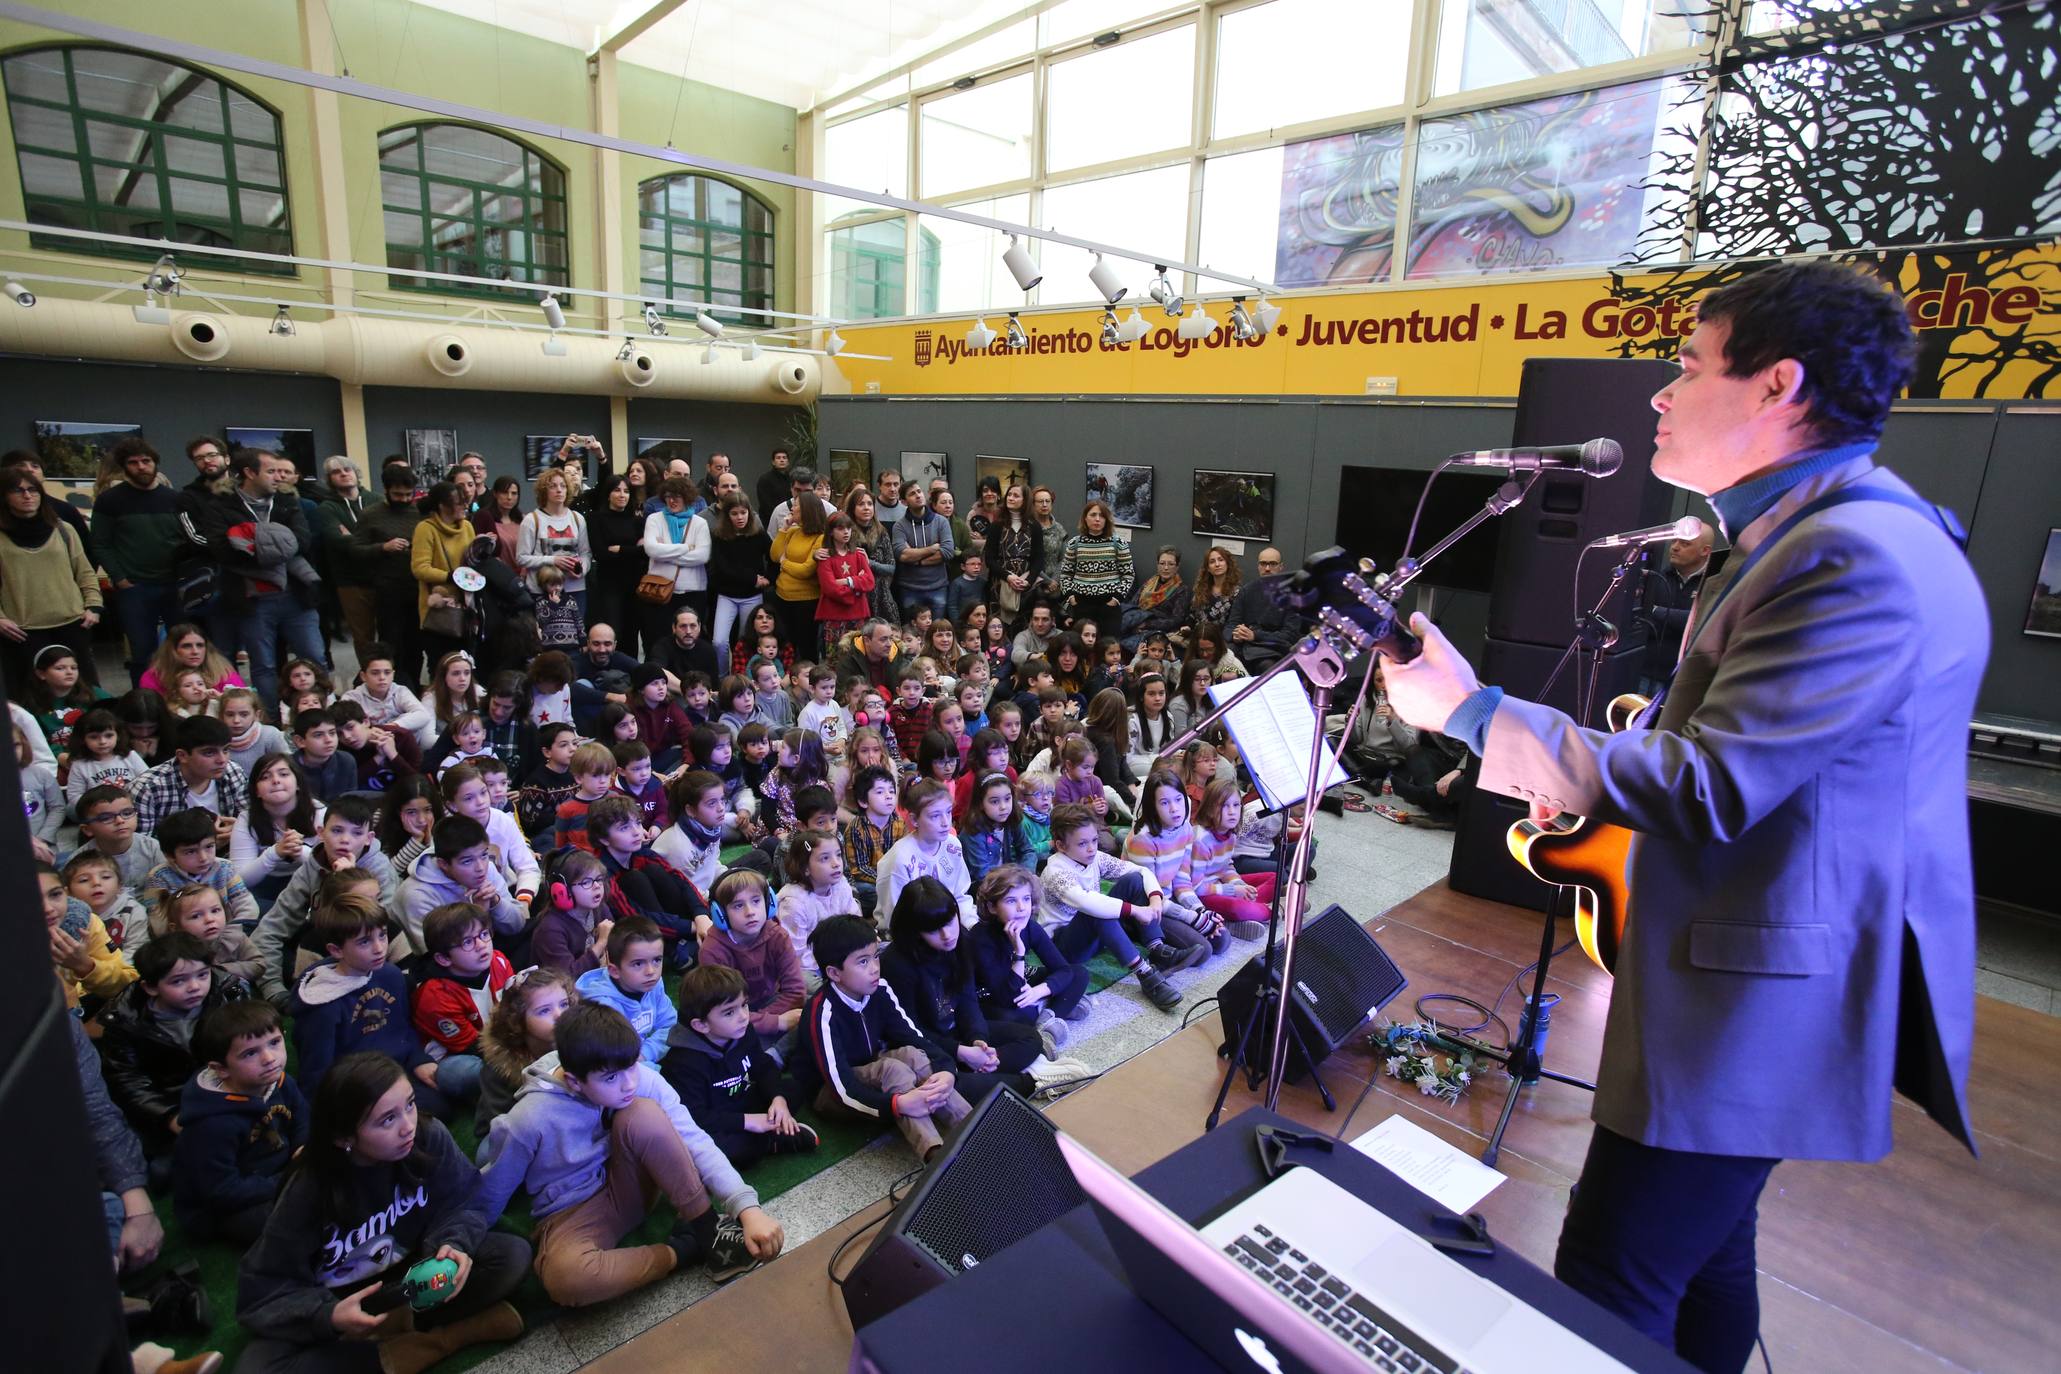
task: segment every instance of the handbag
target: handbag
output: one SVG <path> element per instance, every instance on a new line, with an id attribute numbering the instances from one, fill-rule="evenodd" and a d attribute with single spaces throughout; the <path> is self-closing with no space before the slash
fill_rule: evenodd
<path id="1" fill-rule="evenodd" d="M 674 596 L 675 584 L 673 576 L 660 573 L 647 573 L 640 578 L 636 588 L 636 595 L 639 600 L 653 604 L 666 604 Z"/>
<path id="2" fill-rule="evenodd" d="M 421 628 L 424 632 L 451 638 L 464 638 L 466 634 L 464 608 L 457 602 L 446 597 L 439 591 L 432 591 L 428 605 L 423 615 Z"/>

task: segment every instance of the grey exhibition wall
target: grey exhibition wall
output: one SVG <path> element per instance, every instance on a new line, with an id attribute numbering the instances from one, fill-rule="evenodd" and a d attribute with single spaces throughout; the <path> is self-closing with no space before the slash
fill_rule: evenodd
<path id="1" fill-rule="evenodd" d="M 367 387 L 364 398 L 367 438 L 374 460 L 403 450 L 403 431 L 410 429 L 455 429 L 460 451 L 477 451 L 486 459 L 490 478 L 508 474 L 524 478 L 523 447 L 525 435 L 597 434 L 606 444 L 609 428 L 609 404 L 606 397 L 532 393 L 509 393 L 459 389 Z"/>

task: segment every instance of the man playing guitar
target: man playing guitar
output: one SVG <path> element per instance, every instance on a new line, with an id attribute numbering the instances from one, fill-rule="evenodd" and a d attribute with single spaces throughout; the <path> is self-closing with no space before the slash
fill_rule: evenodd
<path id="1" fill-rule="evenodd" d="M 1990 637 L 1985 602 L 1951 524 L 1872 457 L 1892 402 L 1910 379 L 1915 345 L 1901 299 L 1870 275 L 1824 261 L 1770 266 L 1705 297 L 1677 379 L 1656 395 L 1655 476 L 1710 498 L 1734 550 L 1697 596 L 1672 684 L 1628 731 L 1586 730 L 1558 711 L 1486 688 L 1438 630 L 1418 615 L 1421 657 L 1385 666 L 1391 703 L 1408 723 L 1461 739 L 1482 758 L 1479 786 L 1530 801 L 1535 820 L 1570 811 L 1635 831 L 1626 864 L 1631 910 L 1608 1015 L 1590 1146 L 1559 1241 L 1556 1274 L 1701 1368 L 1721 1374 L 1741 1371 L 1756 1338 L 1755 1207 L 1773 1167 L 1784 1158 L 1874 1161 L 1892 1149 L 1892 1093 L 1905 1093 L 1972 1149 L 1964 1095 L 1972 1038 L 1975 928 L 1963 758 Z"/>

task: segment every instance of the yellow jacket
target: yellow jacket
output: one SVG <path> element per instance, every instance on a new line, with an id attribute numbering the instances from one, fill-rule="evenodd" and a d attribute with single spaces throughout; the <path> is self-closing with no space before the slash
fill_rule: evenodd
<path id="1" fill-rule="evenodd" d="M 137 971 L 112 948 L 106 928 L 99 915 L 89 915 L 85 933 L 80 942 L 93 962 L 92 970 L 83 977 L 69 969 L 59 965 L 57 972 L 65 993 L 67 1008 L 78 1008 L 83 993 L 90 993 L 104 1000 L 110 1000 L 138 978 Z"/>
<path id="2" fill-rule="evenodd" d="M 791 601 L 816 601 L 820 596 L 820 585 L 817 577 L 815 552 L 824 546 L 824 535 L 811 536 L 803 533 L 798 524 L 791 523 L 774 538 L 770 554 L 779 567 L 774 589 L 780 599 Z"/>
<path id="3" fill-rule="evenodd" d="M 464 555 L 477 532 L 466 520 L 450 525 L 433 516 L 423 520 L 416 526 L 411 542 L 411 569 L 418 583 L 418 617 L 427 612 L 431 588 L 440 586 L 448 588 L 455 598 L 460 594 L 450 586 L 450 572 L 464 565 Z"/>

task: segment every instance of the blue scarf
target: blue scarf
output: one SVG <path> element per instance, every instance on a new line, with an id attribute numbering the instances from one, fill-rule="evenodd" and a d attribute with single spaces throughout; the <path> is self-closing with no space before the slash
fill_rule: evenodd
<path id="1" fill-rule="evenodd" d="M 684 543 L 687 527 L 694 517 L 693 511 L 684 509 L 677 514 L 665 507 L 665 512 L 670 540 L 675 543 Z"/>

